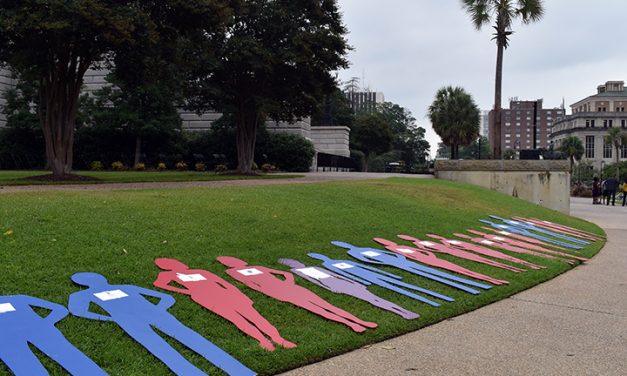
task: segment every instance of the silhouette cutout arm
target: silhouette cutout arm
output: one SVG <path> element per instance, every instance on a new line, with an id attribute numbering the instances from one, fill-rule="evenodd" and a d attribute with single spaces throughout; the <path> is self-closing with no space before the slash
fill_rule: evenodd
<path id="1" fill-rule="evenodd" d="M 271 275 L 281 276 L 285 277 L 286 281 L 287 282 L 291 284 L 295 284 L 295 282 L 294 277 L 292 273 L 286 272 L 280 270 L 268 269 L 268 273 L 273 274 Z"/>
<path id="2" fill-rule="evenodd" d="M 155 286 L 162 289 L 169 291 L 183 294 L 187 295 L 191 295 L 190 291 L 186 288 L 182 288 L 171 285 L 174 279 L 169 276 L 169 273 L 159 273 L 157 280 L 152 284 Z"/>
<path id="3" fill-rule="evenodd" d="M 54 303 L 47 301 L 34 297 L 25 297 L 29 306 L 44 308 L 51 311 L 44 319 L 44 320 L 52 325 L 56 324 L 58 322 L 67 316 L 69 312 L 68 312 L 67 308 L 59 304 Z"/>
<path id="4" fill-rule="evenodd" d="M 88 290 L 83 290 L 85 291 L 75 293 L 69 296 L 68 310 L 75 316 L 94 320 L 107 321 L 114 321 L 111 317 L 100 314 L 94 313 L 89 311 L 89 305 L 92 299 L 88 298 L 89 294 Z"/>
<path id="5" fill-rule="evenodd" d="M 371 283 L 357 276 L 347 272 L 338 268 L 333 268 L 334 273 L 336 273 L 350 280 L 355 281 L 361 283 L 365 285 L 371 285 Z M 359 266 L 362 267 L 364 266 Z"/>
<path id="6" fill-rule="evenodd" d="M 143 295 L 148 296 L 154 297 L 160 299 L 156 306 L 164 310 L 168 309 L 175 304 L 176 300 L 172 296 L 152 290 L 135 286 L 124 286 L 129 289 L 135 289 L 139 293 Z"/>

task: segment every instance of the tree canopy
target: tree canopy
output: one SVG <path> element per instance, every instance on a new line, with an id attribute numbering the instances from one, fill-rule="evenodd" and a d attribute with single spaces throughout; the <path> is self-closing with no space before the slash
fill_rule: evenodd
<path id="1" fill-rule="evenodd" d="M 467 93 L 463 88 L 447 86 L 439 89 L 432 104 L 428 107 L 428 114 L 434 130 L 440 137 L 445 145 L 451 146 L 451 159 L 459 159 L 459 145 L 468 145 L 477 139 L 479 134 L 480 112 L 471 95 Z"/>
<path id="2" fill-rule="evenodd" d="M 584 153 L 584 147 L 582 142 L 580 138 L 576 136 L 568 136 L 561 140 L 558 150 L 568 157 L 570 161 L 570 165 L 571 173 L 573 170 L 574 162 L 575 160 L 579 161 L 582 157 Z"/>
<path id="3" fill-rule="evenodd" d="M 152 2 L 90 0 L 76 1 L 54 0 L 45 2 L 45 7 L 40 0 L 19 0 L 0 2 L 0 63 L 6 63 L 22 77 L 38 81 L 40 101 L 39 115 L 44 135 L 48 164 L 56 177 L 62 177 L 70 173 L 72 168 L 74 129 L 79 97 L 85 72 L 93 64 L 107 66 L 118 50 L 132 46 L 136 48 L 150 44 L 173 46 L 185 36 L 197 41 L 214 34 L 229 14 L 229 0 L 201 0 L 190 2 L 175 0 Z"/>
<path id="4" fill-rule="evenodd" d="M 268 117 L 277 120 L 291 121 L 311 115 L 324 95 L 332 92 L 336 85 L 332 71 L 347 67 L 346 55 L 349 47 L 345 38 L 347 31 L 343 24 L 336 0 L 248 0 L 240 3 L 241 7 L 234 14 L 222 39 L 217 38 L 216 56 L 207 56 L 209 64 L 200 64 L 192 79 L 190 106 L 199 111 L 214 110 L 234 117 L 237 129 L 238 161 L 238 172 L 246 174 L 251 172 L 256 134 L 260 124 Z"/>

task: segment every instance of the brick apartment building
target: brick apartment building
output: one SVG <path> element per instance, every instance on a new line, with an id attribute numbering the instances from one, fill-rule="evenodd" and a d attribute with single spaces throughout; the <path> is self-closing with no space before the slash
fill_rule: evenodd
<path id="1" fill-rule="evenodd" d="M 559 108 L 547 109 L 543 109 L 543 100 L 531 101 L 520 101 L 516 99 L 510 101 L 510 109 L 501 109 L 501 124 L 502 124 L 501 145 L 502 151 L 513 150 L 517 152 L 521 150 L 534 149 L 534 124 L 533 117 L 536 112 L 536 149 L 542 148 L 547 149 L 550 147 L 550 135 L 552 131 L 553 124 L 556 119 L 564 115 L 564 109 Z M 494 125 L 494 113 L 493 109 L 490 113 L 489 125 L 490 133 Z"/>

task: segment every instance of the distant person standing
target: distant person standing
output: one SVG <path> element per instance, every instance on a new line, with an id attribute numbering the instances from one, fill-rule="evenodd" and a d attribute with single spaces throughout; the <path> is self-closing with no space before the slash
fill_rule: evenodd
<path id="1" fill-rule="evenodd" d="M 626 205 L 627 193 L 627 179 L 626 177 L 622 186 L 623 198 L 622 206 L 624 206 Z"/>
<path id="2" fill-rule="evenodd" d="M 619 185 L 619 181 L 614 177 L 609 177 L 605 182 L 605 188 L 607 192 L 606 201 L 606 205 L 609 205 L 611 198 L 612 204 L 612 206 L 615 206 L 615 198 L 617 190 Z"/>
<path id="3" fill-rule="evenodd" d="M 601 194 L 601 184 L 599 178 L 595 176 L 593 179 L 592 189 L 593 203 L 594 204 L 599 204 L 600 202 L 599 197 Z"/>

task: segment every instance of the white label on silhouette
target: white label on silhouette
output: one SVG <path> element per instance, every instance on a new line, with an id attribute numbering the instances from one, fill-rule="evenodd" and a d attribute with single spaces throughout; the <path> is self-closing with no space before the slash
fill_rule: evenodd
<path id="1" fill-rule="evenodd" d="M 333 266 L 338 268 L 341 269 L 346 269 L 353 268 L 353 265 L 352 265 L 345 263 L 335 263 L 337 264 L 333 264 Z"/>
<path id="2" fill-rule="evenodd" d="M 296 271 L 301 272 L 301 273 L 318 280 L 327 278 L 331 277 L 330 275 L 319 270 L 313 267 L 307 267 L 309 268 L 296 269 Z"/>
<path id="3" fill-rule="evenodd" d="M 412 249 L 402 248 L 398 248 L 397 251 L 408 254 L 415 253 L 415 251 L 411 250 Z"/>
<path id="4" fill-rule="evenodd" d="M 552 222 L 546 221 L 541 221 L 544 223 L 548 224 L 552 224 Z"/>
<path id="5" fill-rule="evenodd" d="M 436 245 L 432 242 L 426 241 L 422 241 L 418 243 L 420 244 L 428 247 Z"/>
<path id="6" fill-rule="evenodd" d="M 367 252 L 363 252 L 360 254 L 370 257 L 376 257 L 381 255 L 382 254 L 372 251 L 365 251 Z"/>
<path id="7" fill-rule="evenodd" d="M 450 240 L 449 243 L 455 245 L 460 245 L 461 243 L 460 241 L 454 240 Z"/>
<path id="8" fill-rule="evenodd" d="M 95 296 L 102 301 L 106 301 L 119 299 L 124 298 L 128 296 L 127 294 L 120 290 L 112 290 L 110 291 L 106 291 L 98 293 L 95 293 L 94 296 Z"/>
<path id="9" fill-rule="evenodd" d="M 264 273 L 259 270 L 254 268 L 250 268 L 248 269 L 238 270 L 239 273 L 245 276 L 253 276 L 262 274 Z"/>
<path id="10" fill-rule="evenodd" d="M 517 221 L 511 221 L 509 222 L 515 225 L 519 225 L 521 223 Z"/>
<path id="11" fill-rule="evenodd" d="M 495 240 L 501 241 L 505 241 L 506 239 L 501 237 L 495 236 L 492 238 Z"/>
<path id="12" fill-rule="evenodd" d="M 192 282 L 205 281 L 206 279 L 203 275 L 199 274 L 189 274 L 177 273 L 177 278 L 182 281 L 185 282 Z"/>
<path id="13" fill-rule="evenodd" d="M 486 240 L 481 241 L 482 244 L 491 245 L 495 243 L 492 241 Z"/>
<path id="14" fill-rule="evenodd" d="M 503 235 L 507 235 L 505 236 L 510 235 L 511 235 L 509 232 L 505 231 L 500 231 L 499 233 Z"/>
<path id="15" fill-rule="evenodd" d="M 0 313 L 14 312 L 16 310 L 12 304 L 8 303 L 3 303 L 1 304 L 0 305 Z"/>

